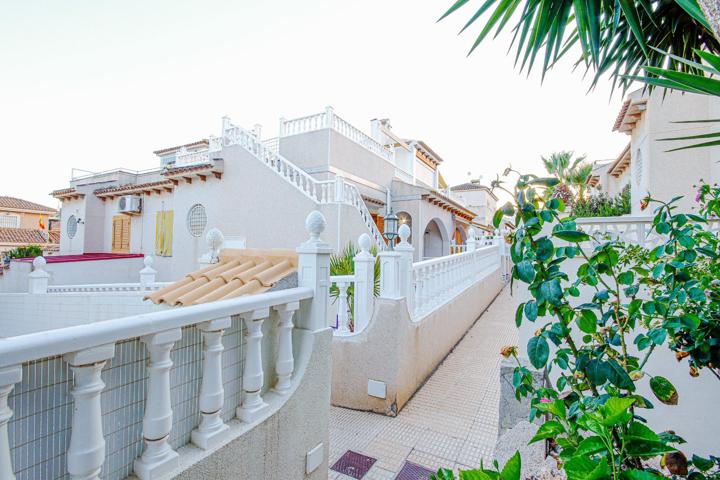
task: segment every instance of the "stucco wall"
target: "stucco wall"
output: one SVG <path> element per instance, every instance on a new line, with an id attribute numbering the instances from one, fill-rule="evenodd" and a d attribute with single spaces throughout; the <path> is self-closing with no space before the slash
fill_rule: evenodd
<path id="1" fill-rule="evenodd" d="M 679 402 L 677 406 L 668 406 L 657 401 L 649 387 L 649 377 L 645 376 L 638 384 L 638 393 L 651 400 L 656 408 L 648 410 L 643 409 L 640 413 L 656 431 L 671 429 L 688 441 L 679 448 L 686 453 L 696 453 L 702 455 L 717 454 L 716 432 L 720 430 L 720 417 L 716 413 L 716 403 L 712 399 L 717 398 L 717 379 L 707 371 L 702 371 L 700 377 L 694 379 L 688 375 L 687 361 L 680 364 L 676 361 L 674 355 L 666 346 L 657 348 L 644 370 L 653 375 L 661 375 L 669 379 L 675 386 L 679 394 Z M 524 321 L 520 330 L 519 345 L 522 356 L 527 358 L 527 343 L 536 329 L 545 324 L 541 317 L 534 322 Z M 577 305 L 591 301 L 594 290 L 589 287 L 581 289 L 581 296 L 573 301 Z M 521 284 L 516 283 L 516 293 L 518 302 L 524 302 L 530 299 L 528 290 Z M 581 263 L 578 259 L 564 262 L 566 272 L 575 272 Z M 628 344 L 629 354 L 639 356 L 632 341 Z M 629 337 L 635 339 L 636 333 Z M 551 376 L 553 383 L 555 378 Z"/>
<path id="2" fill-rule="evenodd" d="M 407 402 L 426 379 L 442 361 L 501 290 L 504 284 L 500 276 L 500 272 L 496 269 L 453 299 L 416 322 L 411 321 L 404 298 L 400 300 L 377 299 L 372 317 L 368 326 L 359 334 L 351 336 L 334 336 L 332 349 L 333 361 L 332 401 L 333 405 L 391 415 L 395 415 Z M 385 399 L 368 396 L 368 380 L 384 381 L 387 391 Z"/>

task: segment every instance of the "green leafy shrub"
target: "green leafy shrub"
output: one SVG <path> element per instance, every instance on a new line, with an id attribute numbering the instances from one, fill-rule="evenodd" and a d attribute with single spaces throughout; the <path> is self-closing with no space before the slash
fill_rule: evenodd
<path id="1" fill-rule="evenodd" d="M 487 469 L 482 466 L 478 469 L 463 471 L 459 471 L 459 480 L 520 480 L 521 468 L 521 460 L 519 452 L 516 452 L 514 456 L 510 458 L 502 469 L 499 468 L 497 461 L 494 462 L 494 469 Z M 430 480 L 456 480 L 453 471 L 449 469 L 441 468 L 436 474 L 430 476 Z"/>
<path id="2" fill-rule="evenodd" d="M 17 247 L 7 252 L 6 255 L 10 258 L 33 258 L 38 256 L 42 256 L 43 252 L 42 248 L 37 245 L 29 245 L 25 246 Z"/>
<path id="3" fill-rule="evenodd" d="M 516 228 L 511 238 L 512 280 L 526 284 L 532 299 L 519 305 L 514 319 L 519 327 L 525 320 L 539 325 L 526 347 L 532 367 L 554 371 L 555 383 L 548 387 L 535 387 L 530 371 L 518 363 L 513 380 L 517 397 L 531 397 L 531 419 L 545 418 L 532 442 L 552 439 L 559 447 L 559 457 L 569 480 L 595 480 L 599 479 L 648 480 L 664 477 L 661 471 L 648 467 L 648 460 L 659 457 L 672 476 L 701 480 L 720 477 L 718 458 L 687 457 L 677 449 L 684 440 L 671 431 L 655 432 L 645 423 L 641 410 L 653 408 L 652 401 L 637 393 L 636 382 L 647 375 L 656 400 L 668 405 L 678 404 L 679 394 L 670 381 L 661 376 L 652 376 L 643 369 L 656 347 L 667 344 L 680 360 L 688 359 L 691 376 L 697 376 L 700 369 L 706 368 L 720 380 L 720 276 L 718 235 L 707 228 L 708 220 L 720 217 L 720 188 L 703 185 L 698 193 L 699 215 L 676 213 L 677 198 L 665 203 L 648 197 L 644 204 L 657 204 L 652 227 L 663 240 L 651 251 L 607 238 L 592 238 L 578 227 L 573 218 L 562 217 L 565 203 L 547 193 L 559 180 L 512 173 L 519 175 L 514 190 L 509 191 L 498 180 L 492 185 L 509 193 L 516 202 L 506 204 L 495 217 L 496 224 L 503 214 L 514 213 Z M 566 261 L 575 258 L 581 263 L 571 279 Z M 507 346 L 501 353 L 517 359 L 517 347 Z M 581 289 L 592 292 L 590 301 L 580 301 Z M 636 344 L 641 356 L 635 356 L 627 346 Z"/>
<path id="4" fill-rule="evenodd" d="M 627 185 L 620 194 L 614 198 L 610 198 L 607 194 L 603 193 L 583 199 L 577 199 L 572 206 L 572 213 L 576 218 L 591 217 L 608 217 L 625 215 L 631 213 L 630 189 Z"/>

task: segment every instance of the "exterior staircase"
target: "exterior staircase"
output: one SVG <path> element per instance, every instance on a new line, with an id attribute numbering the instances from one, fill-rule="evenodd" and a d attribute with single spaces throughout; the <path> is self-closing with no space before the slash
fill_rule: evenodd
<path id="1" fill-rule="evenodd" d="M 218 151 L 225 147 L 239 145 L 287 182 L 291 184 L 301 193 L 317 204 L 343 204 L 352 206 L 358 212 L 369 231 L 370 235 L 377 247 L 382 247 L 387 243 L 377 227 L 357 187 L 339 176 L 332 180 L 321 181 L 316 179 L 281 155 L 272 144 L 261 141 L 255 133 L 231 124 L 228 119 L 224 119 L 222 136 L 210 138 L 210 151 Z"/>

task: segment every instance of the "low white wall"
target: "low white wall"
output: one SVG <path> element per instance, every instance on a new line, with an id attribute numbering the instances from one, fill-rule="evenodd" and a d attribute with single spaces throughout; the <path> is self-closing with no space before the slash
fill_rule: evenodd
<path id="1" fill-rule="evenodd" d="M 720 431 L 720 417 L 716 413 L 716 400 L 718 389 L 718 381 L 710 372 L 702 371 L 700 377 L 694 378 L 689 375 L 687 361 L 678 363 L 670 349 L 664 346 L 656 349 L 644 369 L 648 374 L 665 376 L 674 384 L 679 394 L 679 403 L 675 406 L 664 405 L 656 399 L 649 386 L 650 377 L 646 376 L 638 383 L 638 393 L 651 400 L 656 408 L 647 410 L 640 410 L 638 414 L 647 419 L 651 427 L 657 431 L 672 429 L 688 442 L 679 447 L 685 454 L 694 453 L 705 456 L 717 454 L 716 432 Z M 534 322 L 524 321 L 519 333 L 519 346 L 522 357 L 527 358 L 527 343 L 536 330 L 544 324 L 543 318 L 539 318 Z M 525 284 L 515 282 L 518 302 L 525 302 L 531 298 Z M 581 289 L 581 294 L 573 303 L 577 305 L 591 301 L 594 290 L 589 287 Z M 581 262 L 578 258 L 564 262 L 564 269 L 569 272 L 576 272 Z M 632 342 L 638 333 L 632 333 L 628 347 L 630 355 L 641 356 Z M 553 384 L 557 376 L 551 374 Z"/>
<path id="2" fill-rule="evenodd" d="M 100 260 L 69 262 L 47 263 L 44 269 L 50 276 L 48 285 L 69 285 L 107 283 L 135 283 L 140 281 L 139 271 L 144 267 L 142 256 L 132 258 L 121 258 L 109 260 Z M 28 276 L 32 269 L 32 263 L 24 261 L 12 261 L 10 267 L 0 279 L 0 292 L 28 292 Z"/>
<path id="3" fill-rule="evenodd" d="M 443 305 L 416 322 L 411 321 L 405 300 L 376 299 L 372 318 L 368 326 L 359 334 L 351 336 L 334 336 L 333 347 L 332 405 L 362 410 L 366 410 L 393 416 L 405 405 L 415 392 L 444 359 L 502 289 L 504 285 L 499 269 L 495 269 L 482 279 Z M 386 398 L 368 396 L 368 379 L 386 383 Z"/>
<path id="4" fill-rule="evenodd" d="M 144 292 L 92 293 L 82 293 L 35 294 L 19 293 L 0 293 L 0 338 L 4 338 L 36 332 L 92 323 L 105 320 L 166 309 L 166 305 L 156 305 L 149 301 L 143 301 Z"/>

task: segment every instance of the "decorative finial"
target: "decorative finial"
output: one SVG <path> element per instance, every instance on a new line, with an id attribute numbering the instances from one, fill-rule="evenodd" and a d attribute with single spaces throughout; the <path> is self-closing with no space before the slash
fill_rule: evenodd
<path id="1" fill-rule="evenodd" d="M 407 243 L 409 238 L 411 234 L 411 231 L 407 224 L 403 224 L 399 227 L 398 234 L 400 238 L 401 242 L 402 243 Z"/>
<path id="2" fill-rule="evenodd" d="M 146 255 L 143 260 L 144 266 L 147 268 L 151 268 L 154 262 L 154 259 L 152 255 Z"/>
<path id="3" fill-rule="evenodd" d="M 43 267 L 47 264 L 46 259 L 42 256 L 38 256 L 33 259 L 33 260 L 32 264 L 35 270 L 43 270 Z"/>
<path id="4" fill-rule="evenodd" d="M 305 225 L 306 229 L 310 235 L 312 241 L 320 241 L 320 236 L 325 229 L 327 224 L 326 219 L 320 211 L 314 210 L 306 217 Z"/>
<path id="5" fill-rule="evenodd" d="M 358 244 L 360 247 L 362 253 L 369 253 L 369 252 L 371 245 L 371 240 L 368 234 L 364 233 L 359 236 L 358 240 Z"/>
<path id="6" fill-rule="evenodd" d="M 473 240 L 477 238 L 477 233 L 474 227 L 470 227 L 468 231 L 468 238 L 472 238 Z"/>
<path id="7" fill-rule="evenodd" d="M 206 243 L 209 249 L 213 250 L 218 250 L 224 241 L 224 236 L 218 228 L 214 227 L 209 229 L 205 237 Z"/>

